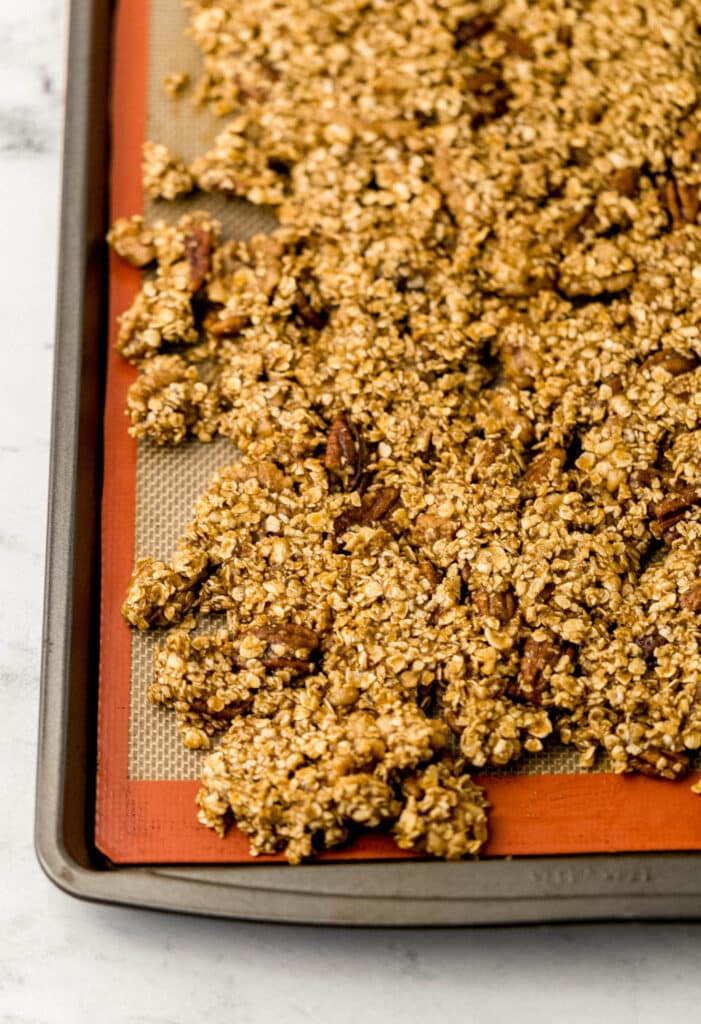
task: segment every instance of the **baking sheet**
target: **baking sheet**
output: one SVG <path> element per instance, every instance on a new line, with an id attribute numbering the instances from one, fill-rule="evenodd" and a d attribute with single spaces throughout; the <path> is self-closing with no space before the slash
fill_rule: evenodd
<path id="1" fill-rule="evenodd" d="M 96 843 L 115 863 L 166 862 L 248 862 L 247 841 L 233 828 L 224 842 L 196 822 L 194 801 L 202 754 L 185 750 L 176 732 L 172 714 L 148 705 L 145 694 L 151 675 L 151 655 L 158 636 L 131 633 L 118 612 L 135 557 L 145 553 L 167 558 L 190 515 L 192 504 L 215 468 L 228 461 L 233 450 L 225 440 L 208 446 L 195 443 L 168 450 L 128 438 L 123 410 L 126 390 L 136 372 L 114 353 L 115 315 L 128 305 L 140 284 L 140 273 L 110 257 L 110 345 L 105 422 L 105 485 L 103 503 L 102 621 Z M 701 848 L 701 806 L 689 790 L 690 778 L 676 783 L 579 771 L 573 751 L 554 747 L 503 772 L 481 778 L 492 805 L 488 856 L 556 853 Z M 196 78 L 200 66 L 197 50 L 184 36 L 185 20 L 178 0 L 124 0 L 118 5 L 113 110 L 112 217 L 128 215 L 144 209 L 140 183 L 140 150 L 144 137 L 164 142 L 187 159 L 206 148 L 219 124 L 193 108 L 188 95 L 174 102 L 160 88 L 164 73 L 186 69 Z M 222 218 L 229 237 L 244 237 L 271 224 L 270 217 L 247 204 L 201 196 L 197 202 Z M 385 835 L 367 835 L 347 850 L 329 852 L 326 859 L 405 857 Z M 175 219 L 193 203 L 148 203 L 147 216 Z"/>

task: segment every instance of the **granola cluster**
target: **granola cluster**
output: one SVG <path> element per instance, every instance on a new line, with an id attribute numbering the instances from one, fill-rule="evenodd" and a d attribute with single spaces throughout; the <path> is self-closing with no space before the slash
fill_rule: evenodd
<path id="1" fill-rule="evenodd" d="M 435 711 L 437 678 L 461 672 L 460 638 L 446 633 L 438 651 L 433 624 L 441 604 L 405 536 L 408 518 L 395 490 L 370 485 L 362 498 L 337 486 L 331 470 L 333 444 L 324 459 L 252 462 L 249 456 L 219 472 L 197 504 L 195 515 L 169 565 L 145 557 L 136 565 L 123 611 L 136 628 L 171 627 L 156 654 L 150 701 L 173 709 L 184 744 L 193 749 L 208 748 L 217 732 L 226 733 L 206 763 L 199 800 L 201 820 L 221 832 L 232 818 L 250 837 L 253 852 L 270 854 L 282 846 L 291 862 L 344 840 L 353 828 L 393 825 L 400 845 L 451 858 L 476 852 L 487 835 L 483 793 L 450 757 L 450 730 Z M 220 628 L 198 631 L 195 613 L 207 622 L 220 615 Z"/>
<path id="2" fill-rule="evenodd" d="M 123 609 L 132 626 L 169 629 L 157 653 L 151 700 L 172 708 L 189 747 L 218 746 L 206 761 L 199 800 L 201 821 L 220 831 L 234 818 L 258 853 L 282 849 L 295 862 L 363 827 L 391 827 L 400 846 L 450 858 L 477 852 L 485 837 L 485 800 L 467 772 L 539 751 L 550 736 L 575 746 L 585 767 L 605 753 L 614 769 L 678 778 L 701 743 L 701 227 L 698 222 L 701 178 L 701 13 L 693 0 L 514 0 L 453 4 L 432 0 L 337 0 L 318 6 L 294 0 L 190 0 L 191 32 L 204 57 L 197 97 L 230 119 L 210 150 L 187 167 L 160 145 L 145 149 L 145 186 L 152 196 L 214 191 L 275 207 L 280 226 L 269 236 L 227 241 L 207 213 L 189 214 L 174 225 L 119 220 L 109 236 L 116 251 L 136 265 L 155 267 L 120 324 L 118 348 L 140 371 L 127 399 L 132 434 L 163 444 L 227 437 L 242 459 L 219 472 L 203 495 L 170 563 L 139 561 Z"/>

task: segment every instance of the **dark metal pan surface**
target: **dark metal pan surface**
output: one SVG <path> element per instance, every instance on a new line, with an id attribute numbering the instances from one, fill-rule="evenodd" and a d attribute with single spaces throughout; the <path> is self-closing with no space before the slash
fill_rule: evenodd
<path id="1" fill-rule="evenodd" d="M 417 862 L 354 863 L 314 865 L 293 869 L 280 865 L 199 867 L 115 866 L 106 861 L 93 844 L 97 667 L 98 662 L 99 504 L 101 485 L 101 423 L 107 308 L 105 236 L 106 232 L 110 65 L 113 6 L 108 0 L 84 0 L 72 3 L 71 18 L 54 390 L 54 402 L 36 813 L 36 850 L 44 870 L 57 885 L 75 896 L 98 901 L 236 918 L 351 925 L 432 926 L 626 918 L 692 918 L 701 916 L 701 854 L 672 853 L 507 859 L 453 864 Z"/>

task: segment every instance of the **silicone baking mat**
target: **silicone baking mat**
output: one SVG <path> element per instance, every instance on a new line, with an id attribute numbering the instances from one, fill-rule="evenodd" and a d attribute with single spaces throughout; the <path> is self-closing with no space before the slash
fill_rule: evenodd
<path id="1" fill-rule="evenodd" d="M 115 316 L 130 304 L 140 284 L 140 273 L 110 255 L 110 329 L 105 424 L 105 468 L 102 546 L 102 612 L 96 820 L 96 845 L 116 863 L 167 862 L 244 862 L 251 860 L 246 839 L 234 828 L 223 841 L 197 822 L 194 802 L 203 754 L 185 749 L 176 733 L 172 713 L 149 706 L 146 697 L 157 634 L 132 634 L 118 612 L 135 558 L 147 554 L 167 560 L 197 498 L 215 469 L 235 458 L 235 452 L 226 440 L 207 445 L 192 442 L 171 450 L 128 438 L 124 413 L 125 393 L 136 372 L 114 352 Z M 581 773 L 573 750 L 556 746 L 507 770 L 482 778 L 491 804 L 488 856 L 701 848 L 701 803 L 689 792 L 690 779 L 672 783 L 603 772 Z M 225 237 L 244 238 L 275 225 L 271 214 L 243 202 L 208 196 L 176 203 L 144 203 L 140 171 L 142 141 L 147 138 L 165 143 L 187 160 L 206 149 L 221 124 L 191 101 L 192 90 L 174 102 L 161 87 L 164 74 L 185 70 L 195 82 L 201 70 L 199 52 L 185 34 L 187 22 L 180 0 L 120 0 L 116 10 L 112 117 L 111 218 L 142 212 L 149 218 L 176 219 L 187 209 L 205 207 L 222 221 Z M 325 854 L 326 859 L 405 857 L 388 837 L 370 834 L 346 849 Z"/>

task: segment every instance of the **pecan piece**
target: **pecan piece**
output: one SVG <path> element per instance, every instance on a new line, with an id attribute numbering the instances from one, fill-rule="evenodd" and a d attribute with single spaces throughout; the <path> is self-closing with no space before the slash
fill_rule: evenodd
<path id="1" fill-rule="evenodd" d="M 603 382 L 609 386 L 613 395 L 617 395 L 622 393 L 624 389 L 623 380 L 620 374 L 612 374 L 605 377 Z"/>
<path id="2" fill-rule="evenodd" d="M 539 641 L 529 637 L 525 644 L 514 695 L 535 704 L 541 703 L 552 672 L 564 656 L 573 663 L 576 656 L 576 647 L 554 634 L 550 639 Z"/>
<path id="3" fill-rule="evenodd" d="M 210 227 L 198 221 L 186 235 L 185 240 L 185 250 L 190 272 L 190 290 L 194 293 L 198 291 L 205 281 L 210 269 L 213 240 L 213 233 Z"/>
<path id="4" fill-rule="evenodd" d="M 535 50 L 531 44 L 515 33 L 501 30 L 496 33 L 497 37 L 504 45 L 507 52 L 522 59 L 530 60 L 535 57 Z"/>
<path id="5" fill-rule="evenodd" d="M 312 299 L 304 288 L 301 282 L 299 282 L 293 299 L 294 310 L 304 324 L 320 331 L 326 324 L 328 320 L 328 314 L 325 310 L 317 308 Z"/>
<path id="6" fill-rule="evenodd" d="M 431 543 L 441 538 L 452 539 L 457 531 L 457 523 L 451 519 L 431 513 L 420 513 L 414 522 L 412 532 L 412 540 L 419 545 Z"/>
<path id="7" fill-rule="evenodd" d="M 675 350 L 661 350 L 647 357 L 641 365 L 641 370 L 650 370 L 657 365 L 673 376 L 678 376 L 692 371 L 698 366 L 699 360 L 695 355 L 685 355 Z"/>
<path id="8" fill-rule="evenodd" d="M 249 630 L 244 636 L 252 636 L 266 644 L 264 651 L 257 657 L 267 669 L 289 669 L 298 673 L 309 672 L 314 657 L 319 648 L 320 640 L 315 631 L 303 626 L 285 623 L 276 625 L 261 627 Z"/>
<path id="9" fill-rule="evenodd" d="M 573 212 L 563 219 L 559 226 L 564 240 L 579 242 L 583 240 L 586 230 L 594 226 L 595 222 L 594 205 L 588 204 L 581 209 Z"/>
<path id="10" fill-rule="evenodd" d="M 503 88 L 504 82 L 499 70 L 491 68 L 487 68 L 464 77 L 464 83 L 465 87 L 468 91 L 479 94 L 487 93 L 498 87 Z"/>
<path id="11" fill-rule="evenodd" d="M 663 471 L 650 467 L 634 470 L 630 477 L 630 481 L 637 486 L 649 488 L 660 482 L 663 478 Z"/>
<path id="12" fill-rule="evenodd" d="M 366 458 L 366 446 L 361 432 L 344 412 L 333 421 L 327 440 L 324 463 L 327 470 L 340 478 L 346 490 L 357 490 L 363 481 Z"/>
<path id="13" fill-rule="evenodd" d="M 381 489 L 363 500 L 362 507 L 364 520 L 368 522 L 378 521 L 384 518 L 392 509 L 398 501 L 400 493 L 398 488 L 394 487 L 389 487 Z"/>
<path id="14" fill-rule="evenodd" d="M 686 223 L 692 223 L 696 221 L 699 210 L 699 194 L 697 186 L 679 183 L 674 177 L 670 177 L 663 185 L 659 193 L 661 202 L 669 214 L 672 230 L 678 229 Z"/>
<path id="15" fill-rule="evenodd" d="M 698 187 L 694 185 L 682 185 L 677 182 L 677 193 L 679 197 L 679 203 L 684 221 L 691 223 L 696 221 L 699 210 L 699 194 Z"/>
<path id="16" fill-rule="evenodd" d="M 690 588 L 683 593 L 680 598 L 680 606 L 684 609 L 694 612 L 701 612 L 701 582 L 697 582 Z"/>
<path id="17" fill-rule="evenodd" d="M 652 509 L 654 518 L 650 528 L 653 535 L 658 539 L 665 538 L 701 501 L 701 491 L 695 485 L 687 485 L 669 494 Z"/>
<path id="18" fill-rule="evenodd" d="M 395 487 L 384 487 L 362 497 L 360 506 L 353 506 L 343 511 L 333 522 L 334 534 L 337 540 L 351 527 L 355 525 L 365 525 L 382 520 L 389 514 L 399 501 L 400 495 L 399 489 Z"/>
<path id="19" fill-rule="evenodd" d="M 673 780 L 682 776 L 689 770 L 689 756 L 681 752 L 675 753 L 663 750 L 652 746 L 639 755 L 631 758 L 629 762 L 631 769 L 643 775 L 650 777 L 660 777 Z"/>
<path id="20" fill-rule="evenodd" d="M 630 198 L 635 194 L 640 177 L 640 169 L 636 167 L 625 167 L 612 173 L 607 182 L 607 188 L 623 196 Z"/>
<path id="21" fill-rule="evenodd" d="M 216 314 L 212 313 L 204 321 L 204 326 L 207 331 L 216 337 L 234 335 L 239 333 L 250 324 L 250 317 L 243 315 L 230 314 L 225 316 L 220 316 Z"/>
<path id="22" fill-rule="evenodd" d="M 488 122 L 502 117 L 507 113 L 509 102 L 512 96 L 510 89 L 505 86 L 492 90 L 484 96 L 484 104 L 471 116 L 471 126 L 474 130 L 479 128 Z"/>
<path id="23" fill-rule="evenodd" d="M 216 720 L 231 721 L 241 714 L 241 705 L 228 705 L 218 710 L 214 710 L 209 707 L 207 701 L 202 699 L 190 699 L 188 711 L 207 716 Z"/>
<path id="24" fill-rule="evenodd" d="M 516 613 L 517 605 L 517 600 L 511 588 L 501 592 L 489 592 L 483 589 L 476 592 L 473 597 L 473 602 L 479 613 L 484 618 L 496 618 L 500 624 L 504 625 L 510 621 Z"/>
<path id="25" fill-rule="evenodd" d="M 420 572 L 433 588 L 437 587 L 440 582 L 440 576 L 438 571 L 434 564 L 429 559 L 422 559 L 416 564 Z"/>
<path id="26" fill-rule="evenodd" d="M 656 648 L 666 642 L 657 629 L 653 629 L 648 633 L 638 639 L 637 643 L 640 648 L 644 660 L 649 664 L 654 660 Z"/>
<path id="27" fill-rule="evenodd" d="M 472 17 L 459 20 L 456 26 L 454 34 L 454 45 L 456 50 L 462 49 L 471 42 L 480 38 L 493 29 L 494 25 L 493 19 L 487 13 L 478 13 Z"/>
<path id="28" fill-rule="evenodd" d="M 523 492 L 529 497 L 534 495 L 540 486 L 549 482 L 552 477 L 557 475 L 562 469 L 565 463 L 567 455 L 566 451 L 560 447 L 554 447 L 544 451 L 529 464 L 523 476 Z"/>

